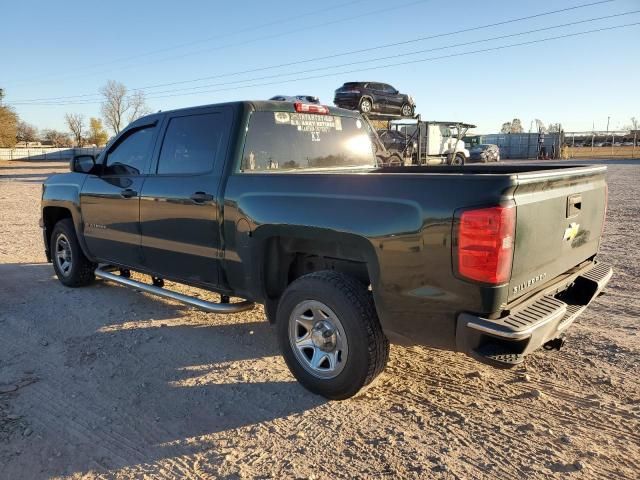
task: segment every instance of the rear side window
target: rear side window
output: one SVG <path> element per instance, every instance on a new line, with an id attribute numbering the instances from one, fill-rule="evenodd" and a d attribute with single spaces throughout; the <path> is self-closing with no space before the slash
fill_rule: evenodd
<path id="1" fill-rule="evenodd" d="M 316 114 L 285 112 L 254 112 L 250 118 L 240 171 L 247 173 L 293 172 L 364 167 L 375 168 L 376 162 L 369 131 L 364 121 L 358 118 Z"/>
<path id="2" fill-rule="evenodd" d="M 145 173 L 145 169 L 152 152 L 155 130 L 155 126 L 136 130 L 128 134 L 121 140 L 108 152 L 105 167 L 105 175 L 137 175 Z"/>
<path id="3" fill-rule="evenodd" d="M 225 128 L 223 123 L 224 115 L 217 113 L 202 114 L 171 118 L 167 127 L 160 153 L 157 170 L 157 174 L 197 174 L 211 171 L 220 152 L 220 147 L 223 141 Z"/>

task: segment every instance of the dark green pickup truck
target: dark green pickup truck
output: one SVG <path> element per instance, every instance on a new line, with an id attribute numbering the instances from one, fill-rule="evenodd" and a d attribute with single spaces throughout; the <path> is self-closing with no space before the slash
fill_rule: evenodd
<path id="1" fill-rule="evenodd" d="M 239 312 L 262 302 L 269 321 L 275 323 L 284 359 L 297 379 L 310 390 L 335 399 L 349 398 L 374 379 L 384 368 L 389 354 L 389 340 L 460 351 L 498 367 L 514 366 L 539 347 L 560 348 L 565 330 L 607 284 L 613 270 L 596 259 L 605 215 L 607 194 L 604 167 L 506 165 L 378 168 L 366 122 L 355 111 L 298 103 L 250 101 L 197 107 L 154 114 L 135 121 L 116 137 L 98 157 L 78 156 L 71 163 L 72 172 L 51 177 L 43 186 L 42 222 L 46 252 L 62 284 L 75 287 L 89 284 L 97 276 L 218 313 Z M 220 303 L 211 303 L 163 288 L 166 279 L 219 292 Z M 151 284 L 131 279 L 130 270 L 150 275 Z"/>

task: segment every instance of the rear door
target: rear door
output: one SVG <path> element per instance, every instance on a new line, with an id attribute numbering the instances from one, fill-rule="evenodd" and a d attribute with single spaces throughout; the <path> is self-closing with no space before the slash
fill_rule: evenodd
<path id="1" fill-rule="evenodd" d="M 231 109 L 216 107 L 187 110 L 168 115 L 162 135 L 162 144 L 156 161 L 142 191 L 140 211 L 140 224 L 145 267 L 159 275 L 204 284 L 217 285 L 221 246 L 221 239 L 218 189 L 225 160 L 233 114 Z"/>
<path id="2" fill-rule="evenodd" d="M 590 168 L 549 170 L 518 175 L 518 184 L 514 196 L 517 209 L 515 245 L 511 280 L 509 286 L 509 300 L 534 291 L 543 284 L 597 254 L 603 225 L 606 203 L 606 186 L 603 166 Z"/>
<path id="3" fill-rule="evenodd" d="M 90 175 L 84 183 L 80 195 L 80 199 L 85 239 L 89 250 L 98 259 L 136 268 L 141 264 L 139 217 L 140 196 L 157 136 L 158 126 L 154 123 L 136 126 L 125 131 L 103 156 L 103 169 L 100 176 Z"/>

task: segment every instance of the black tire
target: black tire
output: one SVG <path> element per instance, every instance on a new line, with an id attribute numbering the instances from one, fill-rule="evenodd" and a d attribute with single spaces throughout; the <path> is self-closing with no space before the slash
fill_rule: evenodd
<path id="1" fill-rule="evenodd" d="M 462 153 L 458 153 L 453 157 L 451 157 L 450 161 L 450 165 L 457 166 L 463 166 L 465 163 L 465 158 L 463 154 Z"/>
<path id="2" fill-rule="evenodd" d="M 277 320 L 278 298 L 274 299 L 266 298 L 264 305 L 264 311 L 268 321 L 271 324 L 275 324 Z"/>
<path id="3" fill-rule="evenodd" d="M 404 164 L 402 157 L 398 154 L 394 154 L 390 155 L 387 162 L 387 166 L 394 167 L 401 166 L 405 165 Z"/>
<path id="4" fill-rule="evenodd" d="M 360 112 L 366 114 L 371 113 L 373 109 L 373 104 L 371 100 L 367 97 L 363 97 L 360 101 L 359 108 Z"/>
<path id="5" fill-rule="evenodd" d="M 291 372 L 302 385 L 309 390 L 330 399 L 339 400 L 351 397 L 373 381 L 385 368 L 389 354 L 389 343 L 383 332 L 379 322 L 371 294 L 362 283 L 346 275 L 331 271 L 322 271 L 306 275 L 296 280 L 286 289 L 279 302 L 277 314 L 277 335 L 283 356 Z M 348 353 L 339 373 L 332 378 L 319 378 L 309 372 L 296 355 L 290 336 L 290 323 L 292 315 L 301 304 L 311 301 L 321 302 L 335 314 L 343 328 L 348 346 Z"/>
<path id="6" fill-rule="evenodd" d="M 51 236 L 50 251 L 55 272 L 60 282 L 66 286 L 71 287 L 78 287 L 87 285 L 93 282 L 95 278 L 94 272 L 97 265 L 87 259 L 79 245 L 74 225 L 71 219 L 67 218 L 59 221 L 54 227 Z M 71 261 L 67 263 L 60 260 L 63 256 Z M 68 251 L 64 246 L 68 246 Z"/>
<path id="7" fill-rule="evenodd" d="M 401 109 L 401 113 L 403 117 L 413 117 L 414 115 L 414 108 L 412 105 L 408 104 L 404 104 Z"/>

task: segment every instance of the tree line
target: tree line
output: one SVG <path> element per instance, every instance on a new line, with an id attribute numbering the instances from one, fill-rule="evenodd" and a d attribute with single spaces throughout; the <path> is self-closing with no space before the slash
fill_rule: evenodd
<path id="1" fill-rule="evenodd" d="M 53 129 L 47 129 L 40 131 L 33 125 L 21 120 L 13 108 L 3 105 L 4 91 L 0 88 L 0 147 L 12 147 L 23 143 L 27 145 L 32 142 L 45 141 L 55 147 L 67 147 L 91 145 L 104 146 L 108 141 L 110 136 L 107 130 L 113 135 L 117 135 L 127 124 L 151 112 L 143 92 L 139 91 L 130 92 L 123 83 L 110 79 L 99 91 L 103 98 L 100 110 L 102 118 L 96 117 L 91 117 L 87 120 L 83 114 L 71 112 L 65 113 L 64 119 L 68 130 L 64 131 Z"/>

